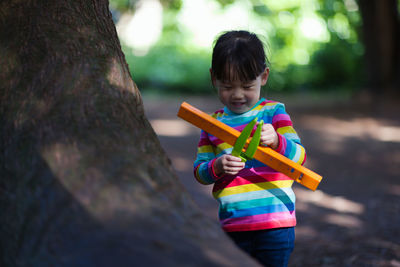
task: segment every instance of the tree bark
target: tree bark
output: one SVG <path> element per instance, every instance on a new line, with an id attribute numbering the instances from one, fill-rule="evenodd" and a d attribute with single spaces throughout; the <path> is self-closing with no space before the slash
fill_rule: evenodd
<path id="1" fill-rule="evenodd" d="M 400 94 L 400 52 L 399 48 L 400 42 L 400 27 L 399 14 L 396 0 L 359 0 L 360 9 L 363 22 L 362 30 L 365 47 L 366 68 L 369 87 L 377 94 L 392 93 L 395 91 Z"/>
<path id="2" fill-rule="evenodd" d="M 149 123 L 145 117 L 139 91 L 132 80 L 116 34 L 106 0 L 78 1 L 3 0 L 0 4 L 0 152 L 0 266 L 134 266 L 251 266 L 256 264 L 240 251 L 227 239 L 218 226 L 201 214 L 179 182 Z"/>

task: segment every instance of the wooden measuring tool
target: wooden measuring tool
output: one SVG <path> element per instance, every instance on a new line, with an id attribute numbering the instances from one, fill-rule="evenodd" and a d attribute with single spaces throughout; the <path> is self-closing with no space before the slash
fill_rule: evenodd
<path id="1" fill-rule="evenodd" d="M 322 177 L 316 173 L 297 163 L 287 158 L 279 153 L 268 147 L 258 146 L 254 156 L 254 158 L 272 168 L 286 175 L 297 182 L 310 189 L 315 191 L 321 181 Z M 221 122 L 200 110 L 183 101 L 180 107 L 177 116 L 183 119 L 197 127 L 233 146 L 241 133 L 235 129 Z"/>

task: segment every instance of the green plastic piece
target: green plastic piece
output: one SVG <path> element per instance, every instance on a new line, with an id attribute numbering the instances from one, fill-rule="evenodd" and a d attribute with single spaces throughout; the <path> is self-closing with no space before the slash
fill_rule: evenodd
<path id="1" fill-rule="evenodd" d="M 255 118 L 245 127 L 236 141 L 231 154 L 234 156 L 241 158 L 242 161 L 245 162 L 252 159 L 256 151 L 260 141 L 262 127 L 264 123 L 263 120 L 260 121 L 254 134 L 246 150 L 243 153 L 243 149 L 245 145 L 248 138 L 249 138 L 254 127 L 257 122 L 258 118 Z"/>

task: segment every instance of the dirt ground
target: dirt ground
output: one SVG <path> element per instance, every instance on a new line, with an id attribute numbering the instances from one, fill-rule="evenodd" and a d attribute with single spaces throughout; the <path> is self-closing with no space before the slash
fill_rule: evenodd
<path id="1" fill-rule="evenodd" d="M 305 166 L 322 175 L 323 179 L 315 193 L 299 184 L 293 185 L 297 198 L 296 209 L 298 224 L 296 228 L 296 242 L 289 266 L 400 266 L 400 101 L 382 102 L 355 106 L 349 99 L 345 100 L 327 96 L 322 97 L 314 97 L 298 95 L 281 99 L 277 97 L 271 99 L 284 102 L 305 147 L 307 152 L 307 161 Z M 185 101 L 209 114 L 221 106 L 215 96 L 205 97 L 160 97 L 154 96 L 143 96 L 146 114 L 158 136 L 161 143 L 170 158 L 179 178 L 202 211 L 217 223 L 218 207 L 210 192 L 212 187 L 199 184 L 193 178 L 192 167 L 200 130 L 176 117 L 180 104 Z"/>

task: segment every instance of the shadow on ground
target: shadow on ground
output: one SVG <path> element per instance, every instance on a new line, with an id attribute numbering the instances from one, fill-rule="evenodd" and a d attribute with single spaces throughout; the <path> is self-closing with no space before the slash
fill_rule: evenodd
<path id="1" fill-rule="evenodd" d="M 348 101 L 321 101 L 304 103 L 301 97 L 293 97 L 284 100 L 274 99 L 284 102 L 307 151 L 307 161 L 306 166 L 324 177 L 317 191 L 313 192 L 297 184 L 293 187 L 297 196 L 297 210 L 296 245 L 289 266 L 400 266 L 400 120 L 398 103 L 374 105 L 355 105 Z M 211 195 L 211 187 L 198 184 L 193 178 L 192 166 L 196 151 L 200 130 L 177 118 L 176 114 L 183 100 L 209 114 L 222 106 L 215 97 L 169 97 L 143 96 L 146 114 L 171 160 L 180 180 L 204 213 L 217 222 L 217 204 Z"/>

